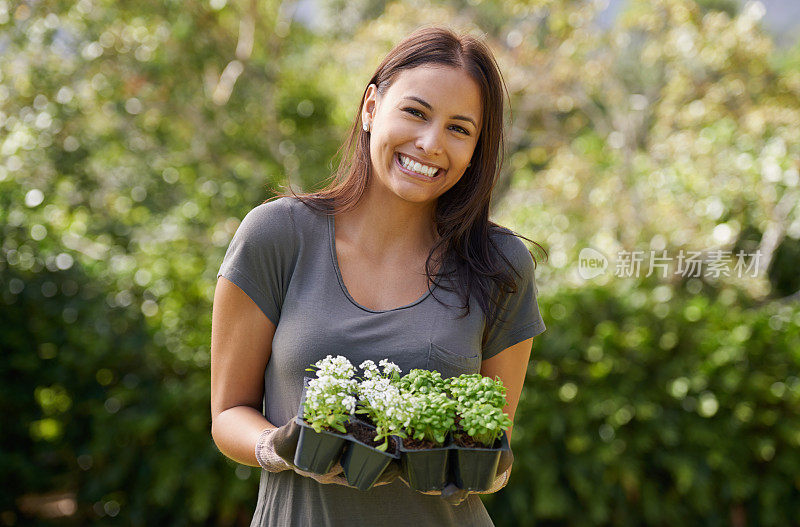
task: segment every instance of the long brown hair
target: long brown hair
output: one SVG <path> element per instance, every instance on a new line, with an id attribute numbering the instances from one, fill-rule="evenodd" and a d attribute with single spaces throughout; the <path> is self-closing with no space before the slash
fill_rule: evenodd
<path id="1" fill-rule="evenodd" d="M 447 287 L 441 279 L 438 284 L 447 291 L 456 292 L 462 302 L 463 316 L 470 314 L 469 299 L 473 294 L 487 318 L 487 330 L 497 321 L 505 295 L 516 293 L 516 282 L 509 269 L 519 275 L 499 249 L 491 234 L 516 235 L 543 248 L 531 240 L 489 221 L 489 210 L 492 193 L 502 165 L 504 144 L 503 120 L 505 84 L 494 56 L 484 42 L 473 36 L 456 34 L 448 28 L 431 26 L 417 30 L 397 44 L 386 56 L 365 86 L 376 84 L 379 94 L 384 94 L 401 71 L 424 65 L 435 64 L 463 68 L 480 87 L 483 103 L 482 128 L 469 166 L 460 180 L 437 200 L 434 219 L 439 239 L 427 257 L 425 268 L 429 282 L 433 281 L 433 269 L 438 269 L 439 277 L 451 279 L 455 287 Z M 338 168 L 324 188 L 315 192 L 298 194 L 289 186 L 290 194 L 312 208 L 330 215 L 343 212 L 355 206 L 363 194 L 372 175 L 369 147 L 369 134 L 362 130 L 361 116 L 367 89 L 366 87 L 347 139 L 336 154 L 341 157 Z M 267 201 L 291 195 L 279 194 Z"/>

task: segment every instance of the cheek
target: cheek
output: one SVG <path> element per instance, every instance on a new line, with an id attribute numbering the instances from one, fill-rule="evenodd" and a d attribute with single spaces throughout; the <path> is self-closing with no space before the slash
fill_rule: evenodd
<path id="1" fill-rule="evenodd" d="M 447 188 L 450 188 L 460 181 L 464 180 L 467 169 L 466 166 L 461 166 L 458 173 L 458 177 L 454 177 L 449 179 L 447 183 Z"/>
<path id="2" fill-rule="evenodd" d="M 470 143 L 471 144 L 462 144 L 459 150 L 459 159 L 466 165 L 470 160 L 473 156 L 475 152 L 475 145 Z"/>
<path id="3" fill-rule="evenodd" d="M 390 166 L 393 162 L 392 155 L 394 150 L 392 144 L 386 142 L 386 138 L 378 136 L 379 137 L 374 136 L 370 138 L 369 152 L 370 160 L 373 166 L 373 167 L 384 166 Z"/>

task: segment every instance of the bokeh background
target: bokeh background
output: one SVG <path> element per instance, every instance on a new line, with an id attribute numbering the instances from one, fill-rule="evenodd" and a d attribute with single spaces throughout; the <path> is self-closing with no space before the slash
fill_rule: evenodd
<path id="1" fill-rule="evenodd" d="M 482 497 L 497 525 L 797 526 L 800 515 L 800 189 L 800 56 L 797 3 L 726 0 L 468 0 L 390 2 L 375 0 L 148 0 L 0 1 L 0 489 L 0 525 L 250 525 L 259 473 L 221 456 L 210 437 L 209 366 L 211 310 L 216 274 L 226 248 L 243 215 L 289 181 L 298 189 L 318 188 L 330 174 L 367 79 L 390 46 L 422 24 L 439 23 L 485 36 L 500 62 L 510 93 L 507 156 L 495 197 L 494 219 L 543 244 L 550 258 L 538 257 L 537 277 L 547 332 L 536 339 L 512 443 L 517 458 L 511 482 L 502 492 Z M 761 251 L 755 276 L 660 273 L 615 274 L 615 255 L 636 250 L 676 256 L 681 251 Z M 579 252 L 589 246 L 609 257 L 608 271 L 587 281 L 578 274 Z"/>

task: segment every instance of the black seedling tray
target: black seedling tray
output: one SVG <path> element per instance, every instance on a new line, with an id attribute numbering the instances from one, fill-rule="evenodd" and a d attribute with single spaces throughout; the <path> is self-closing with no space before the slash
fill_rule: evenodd
<path id="1" fill-rule="evenodd" d="M 370 446 L 355 438 L 351 433 L 346 436 L 347 445 L 342 456 L 341 461 L 345 477 L 349 485 L 354 486 L 363 491 L 371 488 L 379 478 L 386 468 L 393 462 L 398 462 L 400 455 L 398 450 L 393 454 L 382 451 Z M 357 418 L 352 418 L 351 421 L 359 422 L 374 430 L 374 427 Z M 394 437 L 397 446 L 399 444 L 398 438 Z"/>
<path id="2" fill-rule="evenodd" d="M 449 448 L 449 434 L 448 439 L 444 446 L 431 449 L 407 449 L 401 439 L 398 448 L 400 455 L 403 477 L 413 489 L 424 492 L 438 490 L 442 490 L 448 482 Z"/>
<path id="3" fill-rule="evenodd" d="M 347 435 L 325 430 L 317 432 L 303 419 L 305 398 L 305 389 L 310 378 L 306 377 L 304 381 L 304 388 L 297 414 L 296 421 L 301 428 L 294 460 L 294 464 L 302 470 L 318 474 L 324 474 L 329 472 L 339 459 L 347 439 Z"/>
<path id="4" fill-rule="evenodd" d="M 493 485 L 501 453 L 510 449 L 506 431 L 496 442 L 494 448 L 478 448 L 462 447 L 453 443 L 451 435 L 443 447 L 419 450 L 406 448 L 401 439 L 398 449 L 401 455 L 401 465 L 403 476 L 411 488 L 423 492 L 441 490 L 449 483 L 453 483 L 460 489 L 470 491 L 486 491 Z"/>
<path id="5" fill-rule="evenodd" d="M 301 426 L 301 430 L 293 463 L 300 469 L 317 474 L 324 474 L 329 472 L 339 459 L 346 442 L 346 436 L 324 430 L 318 433 L 302 419 L 299 415 L 295 421 Z"/>
<path id="6" fill-rule="evenodd" d="M 478 448 L 462 447 L 455 444 L 450 445 L 450 462 L 452 480 L 456 486 L 463 490 L 472 491 L 486 491 L 491 487 L 494 481 L 501 453 L 510 450 L 507 434 L 504 430 L 502 435 L 495 443 L 494 448 Z"/>
<path id="7" fill-rule="evenodd" d="M 302 418 L 305 400 L 305 389 L 310 378 L 304 380 L 304 389 L 296 419 L 301 428 L 294 463 L 299 469 L 319 474 L 328 473 L 340 458 L 348 484 L 362 490 L 370 489 L 389 465 L 394 462 L 400 464 L 402 475 L 411 488 L 423 492 L 441 490 L 449 483 L 453 483 L 462 490 L 473 491 L 486 491 L 493 485 L 501 453 L 510 449 L 506 430 L 492 448 L 474 448 L 457 446 L 452 440 L 452 434 L 448 435 L 444 446 L 431 449 L 406 449 L 402 438 L 393 435 L 397 446 L 395 454 L 384 452 L 362 442 L 349 433 L 345 434 L 323 430 L 318 433 Z M 357 421 L 374 429 L 372 425 L 356 417 L 351 417 L 351 421 Z"/>

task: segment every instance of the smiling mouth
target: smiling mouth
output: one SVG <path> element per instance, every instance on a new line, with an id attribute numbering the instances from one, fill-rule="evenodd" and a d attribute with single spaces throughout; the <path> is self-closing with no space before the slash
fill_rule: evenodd
<path id="1" fill-rule="evenodd" d="M 435 167 L 427 167 L 413 161 L 399 153 L 396 153 L 395 157 L 395 161 L 399 169 L 405 173 L 416 177 L 428 180 L 433 180 L 439 178 L 445 171 L 443 168 L 438 168 L 434 171 L 429 170 Z"/>

